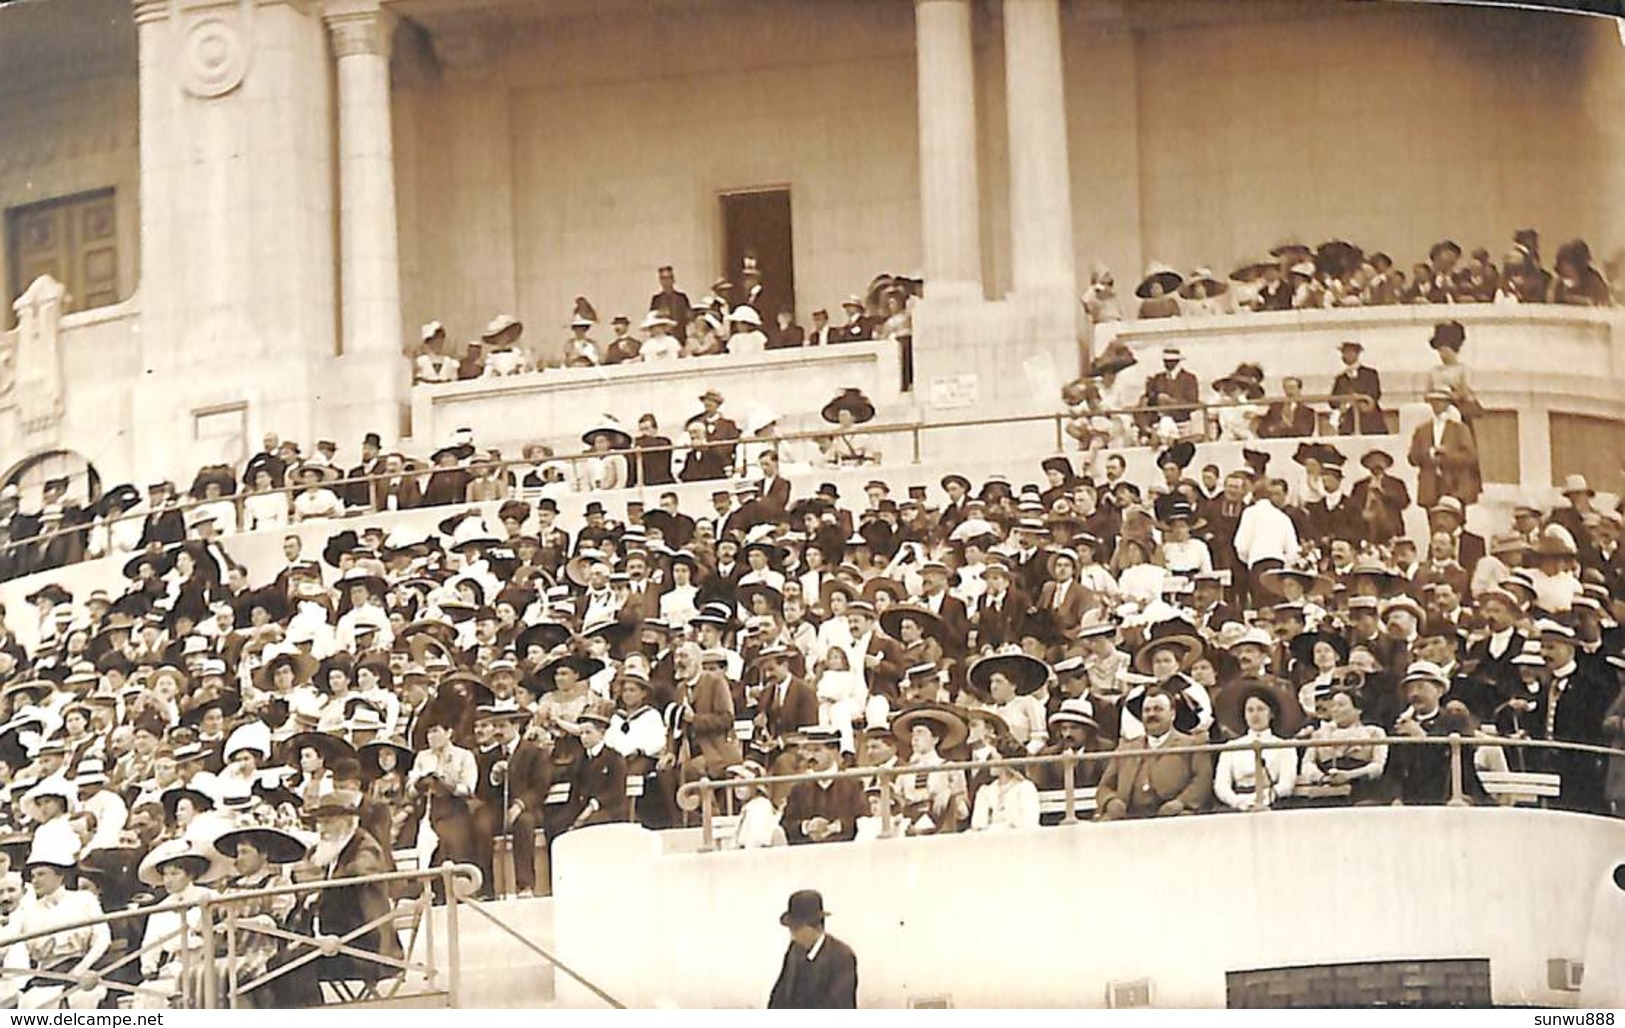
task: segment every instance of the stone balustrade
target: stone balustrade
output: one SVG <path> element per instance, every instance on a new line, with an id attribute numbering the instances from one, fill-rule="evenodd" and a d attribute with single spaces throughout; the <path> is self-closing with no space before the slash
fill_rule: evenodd
<path id="1" fill-rule="evenodd" d="M 699 394 L 714 388 L 726 397 L 725 413 L 744 427 L 753 416 L 765 412 L 781 417 L 781 427 L 817 427 L 819 409 L 843 388 L 858 387 L 878 406 L 895 403 L 901 395 L 897 344 L 877 341 L 768 352 L 754 356 L 719 355 L 658 363 L 558 369 L 523 375 L 413 386 L 413 440 L 418 449 L 435 447 L 459 428 L 470 428 L 481 444 L 502 446 L 505 452 L 523 441 L 546 441 L 564 445 L 569 452 L 579 447 L 579 434 L 612 414 L 630 433 L 643 413 L 654 413 L 664 433 L 680 443 L 685 419 L 700 412 Z"/>

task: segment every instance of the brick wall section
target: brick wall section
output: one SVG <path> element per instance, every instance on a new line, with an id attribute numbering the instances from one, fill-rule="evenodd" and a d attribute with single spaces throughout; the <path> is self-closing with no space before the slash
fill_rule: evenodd
<path id="1" fill-rule="evenodd" d="M 1483 1007 L 1491 1004 L 1489 961 L 1465 959 L 1355 963 L 1228 972 L 1226 977 L 1229 1008 L 1263 1008 L 1415 1006 Z"/>

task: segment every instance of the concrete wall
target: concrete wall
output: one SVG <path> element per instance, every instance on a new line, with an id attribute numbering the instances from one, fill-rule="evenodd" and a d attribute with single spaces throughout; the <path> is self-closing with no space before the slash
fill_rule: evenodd
<path id="1" fill-rule="evenodd" d="M 1610 819 L 1513 809 L 1386 808 L 1306 811 L 1038 829 L 1021 835 L 966 835 L 705 854 L 663 854 L 659 837 L 634 826 L 607 826 L 565 835 L 554 848 L 555 934 L 560 958 L 630 1005 L 763 1007 L 788 939 L 776 921 L 791 890 L 812 887 L 823 891 L 831 932 L 851 944 L 859 957 L 859 1006 L 894 1007 L 933 998 L 958 1006 L 1103 1007 L 1110 982 L 1147 978 L 1157 1007 L 1224 1007 L 1226 971 L 1337 962 L 1475 957 L 1489 959 L 1496 1005 L 1574 1006 L 1580 995 L 1548 987 L 1547 959 L 1585 960 L 1590 1003 L 1621 1002 L 1625 968 L 1615 932 L 1596 922 L 1620 910 L 1599 893 L 1625 843 L 1625 825 Z M 626 959 L 625 939 L 601 926 L 633 923 L 645 938 L 684 943 L 639 947 L 637 960 Z M 560 1005 L 585 1003 L 572 985 L 559 981 Z"/>
<path id="2" fill-rule="evenodd" d="M 666 434 L 680 443 L 685 420 L 701 411 L 696 397 L 713 387 L 731 401 L 726 413 L 748 431 L 749 424 L 780 418 L 779 431 L 789 432 L 827 427 L 815 411 L 845 387 L 858 387 L 882 410 L 899 398 L 899 359 L 895 342 L 854 343 L 800 352 L 770 352 L 751 358 L 722 356 L 679 361 L 674 364 L 555 369 L 538 374 L 413 387 L 414 439 L 431 448 L 461 427 L 470 427 L 482 442 L 507 448 L 528 441 L 548 441 L 570 453 L 581 448 L 580 433 L 611 414 L 631 433 L 643 412 L 653 413 Z M 792 413 L 777 403 L 780 384 L 794 379 L 797 404 Z M 774 389 L 761 389 L 764 380 L 776 383 Z"/>
<path id="3" fill-rule="evenodd" d="M 74 0 L 66 4 L 26 3 L 9 5 L 0 15 L 0 145 L 0 210 L 112 187 L 115 191 L 119 297 L 131 296 L 139 276 L 140 173 L 135 31 L 128 0 Z M 10 246 L 0 244 L 0 287 L 10 289 Z M 0 325 L 15 324 L 9 293 L 0 312 Z"/>
<path id="4" fill-rule="evenodd" d="M 1610 20 L 1444 4 L 1296 5 L 1295 17 L 1245 16 L 1240 0 L 1222 0 L 1209 6 L 1237 14 L 1198 26 L 1171 24 L 1138 32 L 1137 71 L 1144 255 L 1186 269 L 1207 262 L 1222 273 L 1240 259 L 1290 237 L 1309 244 L 1339 235 L 1387 251 L 1406 271 L 1437 239 L 1452 237 L 1467 248 L 1483 244 L 1498 261 L 1518 227 L 1538 227 L 1547 261 L 1566 237 L 1585 236 L 1600 257 L 1625 243 L 1617 216 L 1619 107 L 1581 103 L 1581 97 L 1625 76 L 1625 58 Z"/>
<path id="5" fill-rule="evenodd" d="M 574 295 L 590 296 L 602 318 L 644 311 L 660 264 L 675 264 L 679 284 L 696 302 L 723 268 L 719 193 L 765 185 L 791 190 L 798 309 L 804 322 L 814 305 L 832 309 L 880 272 L 908 272 L 919 265 L 912 6 L 833 0 L 810 10 L 782 2 L 666 8 L 658 16 L 566 19 L 508 29 L 499 44 L 486 39 L 474 66 L 459 66 L 445 34 L 433 37 L 440 68 L 419 73 L 397 57 L 396 112 L 406 324 L 442 319 L 455 342 L 471 338 L 499 311 L 525 318 L 531 345 L 562 345 Z"/>
<path id="6" fill-rule="evenodd" d="M 488 22 L 435 21 L 419 55 L 396 58 L 396 123 L 406 324 L 441 318 L 463 340 L 500 310 L 530 318 L 532 339 L 553 343 L 577 293 L 591 296 L 602 314 L 642 309 L 658 262 L 671 261 L 694 298 L 721 268 L 718 192 L 757 185 L 789 185 L 794 201 L 799 313 L 834 303 L 878 272 L 918 265 L 917 151 L 911 4 L 820 3 L 815 25 L 789 4 L 717 5 L 600 22 L 566 16 L 495 31 Z M 1287 238 L 1348 237 L 1387 251 L 1405 267 L 1445 235 L 1500 256 L 1516 227 L 1539 227 L 1548 260 L 1562 239 L 1584 235 L 1601 261 L 1625 247 L 1625 202 L 1617 178 L 1625 142 L 1617 112 L 1625 98 L 1625 54 L 1606 19 L 1441 5 L 1152 1 L 1126 5 L 1082 1 L 1061 5 L 1079 289 L 1097 260 L 1111 265 L 1127 293 L 1149 259 L 1222 270 Z M 977 4 L 975 26 L 985 279 L 991 297 L 1009 289 L 1008 179 L 1002 22 L 997 4 Z M 483 36 L 474 61 L 457 48 Z M 1414 111 L 1435 111 L 1417 132 Z"/>

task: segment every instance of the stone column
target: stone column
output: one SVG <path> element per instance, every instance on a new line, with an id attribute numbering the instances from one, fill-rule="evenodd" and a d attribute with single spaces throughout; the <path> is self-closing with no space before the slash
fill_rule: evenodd
<path id="1" fill-rule="evenodd" d="M 932 300 L 983 300 L 971 0 L 915 0 L 922 248 L 924 274 Z"/>
<path id="2" fill-rule="evenodd" d="M 1069 312 L 1076 309 L 1071 197 L 1058 0 L 1003 0 L 1005 60 L 1008 114 L 1012 267 L 1014 293 L 1049 297 L 1066 296 Z M 1075 325 L 1076 313 L 1069 313 L 1068 322 Z M 1053 312 L 1042 320 L 1052 322 Z"/>
<path id="3" fill-rule="evenodd" d="M 393 17 L 382 11 L 378 0 L 344 0 L 327 4 L 324 14 L 336 63 L 340 216 L 340 267 L 343 364 L 357 372 L 350 383 L 355 415 L 389 439 L 397 434 L 407 375 L 402 345 L 397 216 L 390 104 L 390 47 Z"/>
<path id="4" fill-rule="evenodd" d="M 130 387 L 131 429 L 128 434 L 136 481 L 220 458 L 213 444 L 196 440 L 196 417 L 211 411 L 243 407 L 249 438 L 266 431 L 305 441 L 317 436 L 316 416 L 330 398 L 336 322 L 331 101 L 327 31 L 308 0 L 131 0 L 139 44 L 141 277 L 137 293 L 142 372 Z"/>

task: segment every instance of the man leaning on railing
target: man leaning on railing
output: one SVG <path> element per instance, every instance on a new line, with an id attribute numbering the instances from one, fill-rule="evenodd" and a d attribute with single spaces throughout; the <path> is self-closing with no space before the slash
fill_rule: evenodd
<path id="1" fill-rule="evenodd" d="M 111 945 L 111 934 L 106 922 L 51 934 L 6 946 L 3 960 L 5 972 L 0 982 L 0 1006 L 27 1009 L 51 1008 L 65 1003 L 72 1009 L 95 1009 L 105 997 L 107 989 L 99 983 L 94 969 Z M 41 847 L 36 843 L 25 867 L 34 892 L 24 899 L 3 930 L 6 937 L 24 937 L 59 926 L 98 918 L 104 913 L 94 891 L 67 887 L 67 880 L 76 867 L 74 856 L 67 848 Z M 24 968 L 73 976 L 74 981 L 17 974 Z"/>

